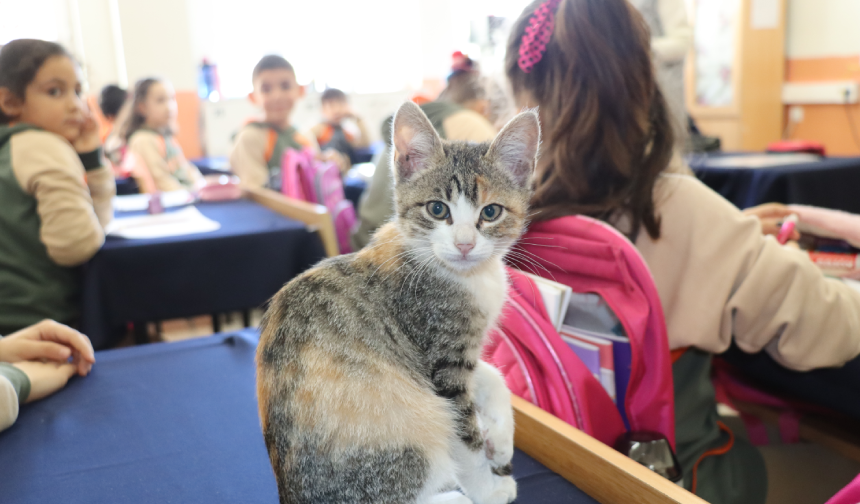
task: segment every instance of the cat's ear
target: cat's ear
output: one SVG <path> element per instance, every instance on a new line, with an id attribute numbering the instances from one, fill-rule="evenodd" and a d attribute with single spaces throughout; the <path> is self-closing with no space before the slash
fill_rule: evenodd
<path id="1" fill-rule="evenodd" d="M 527 185 L 534 170 L 540 141 L 540 127 L 537 113 L 533 109 L 519 114 L 509 121 L 494 139 L 486 155 L 489 159 L 505 169 L 517 183 L 523 186 Z"/>
<path id="2" fill-rule="evenodd" d="M 393 120 L 392 135 L 392 164 L 397 182 L 409 180 L 418 173 L 428 167 L 432 158 L 443 153 L 442 143 L 439 136 L 423 111 L 414 102 L 405 102 L 396 113 Z"/>

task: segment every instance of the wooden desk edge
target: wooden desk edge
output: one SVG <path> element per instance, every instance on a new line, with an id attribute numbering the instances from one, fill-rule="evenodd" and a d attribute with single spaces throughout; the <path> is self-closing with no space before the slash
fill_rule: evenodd
<path id="1" fill-rule="evenodd" d="M 602 504 L 628 504 L 632 503 L 665 504 L 675 503 L 684 504 L 707 504 L 698 497 L 559 419 L 514 395 L 512 399 L 515 418 L 515 446 L 572 483 Z"/>
<path id="2" fill-rule="evenodd" d="M 339 248 L 331 216 L 325 206 L 289 198 L 273 190 L 261 188 L 243 188 L 244 195 L 251 200 L 287 217 L 304 223 L 317 231 L 323 243 L 327 256 L 332 257 L 339 255 Z"/>

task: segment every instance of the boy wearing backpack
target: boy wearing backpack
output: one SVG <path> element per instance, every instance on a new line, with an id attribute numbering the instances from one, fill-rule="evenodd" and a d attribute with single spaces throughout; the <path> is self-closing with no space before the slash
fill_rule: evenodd
<path id="1" fill-rule="evenodd" d="M 233 172 L 241 179 L 243 186 L 256 188 L 265 187 L 280 191 L 281 185 L 280 169 L 283 153 L 288 149 L 300 150 L 307 148 L 318 151 L 318 146 L 312 138 L 301 134 L 290 124 L 290 116 L 297 102 L 304 97 L 305 89 L 297 83 L 293 67 L 286 59 L 277 55 L 267 55 L 258 62 L 253 71 L 252 76 L 254 90 L 249 96 L 250 101 L 263 110 L 264 120 L 247 123 L 235 136 L 233 149 L 230 155 L 230 162 Z"/>

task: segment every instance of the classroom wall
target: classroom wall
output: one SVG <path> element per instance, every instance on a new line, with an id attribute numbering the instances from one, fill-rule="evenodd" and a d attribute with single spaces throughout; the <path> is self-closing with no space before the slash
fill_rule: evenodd
<path id="1" fill-rule="evenodd" d="M 786 41 L 786 82 L 805 82 L 847 80 L 860 80 L 860 3 L 856 0 L 789 0 Z M 829 155 L 860 155 L 860 104 L 847 105 L 803 105 L 804 119 L 795 125 L 788 125 L 788 107 L 785 107 L 785 123 L 788 127 L 789 138 L 819 141 L 825 145 Z M 852 133 L 851 124 L 852 119 L 857 135 Z"/>

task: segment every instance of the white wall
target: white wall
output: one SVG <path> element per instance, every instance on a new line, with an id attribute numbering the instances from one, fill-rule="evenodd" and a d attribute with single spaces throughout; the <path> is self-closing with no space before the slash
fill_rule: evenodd
<path id="1" fill-rule="evenodd" d="M 117 49 L 113 41 L 108 0 L 78 0 L 79 17 L 85 56 L 85 65 L 90 92 L 97 92 L 104 86 L 108 84 L 116 84 L 119 80 L 116 53 Z"/>
<path id="2" fill-rule="evenodd" d="M 860 55 L 860 0 L 789 0 L 786 39 L 786 58 L 818 58 Z"/>
<path id="3" fill-rule="evenodd" d="M 197 86 L 196 68 L 197 62 L 194 58 L 190 33 L 190 22 L 186 0 L 119 0 L 119 11 L 128 77 L 130 84 L 141 78 L 153 75 L 165 77 L 179 90 L 194 90 Z"/>

